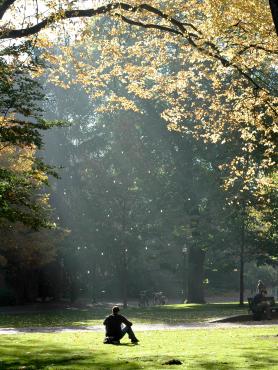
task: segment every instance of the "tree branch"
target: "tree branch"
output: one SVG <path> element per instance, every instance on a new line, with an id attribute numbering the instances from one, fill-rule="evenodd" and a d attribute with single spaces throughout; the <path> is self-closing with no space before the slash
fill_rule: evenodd
<path id="1" fill-rule="evenodd" d="M 66 19 L 87 17 L 91 17 L 99 15 L 103 15 L 118 9 L 128 11 L 133 13 L 144 10 L 157 16 L 168 21 L 178 28 L 182 33 L 186 32 L 186 28 L 184 27 L 183 23 L 178 21 L 159 10 L 147 4 L 143 4 L 136 6 L 132 6 L 126 3 L 118 2 L 119 3 L 110 4 L 103 6 L 96 9 L 89 9 L 83 10 L 79 9 L 75 10 L 68 10 L 61 14 L 61 20 Z M 7 29 L 3 30 L 0 34 L 0 39 L 17 38 L 25 37 L 30 36 L 37 33 L 44 28 L 49 25 L 57 22 L 57 14 L 53 14 L 43 20 L 37 24 L 23 29 L 11 30 L 13 29 Z M 185 25 L 189 26 L 197 32 L 198 32 L 197 28 L 193 25 L 188 23 Z M 6 0 L 10 3 L 16 0 Z"/>
<path id="2" fill-rule="evenodd" d="M 6 12 L 10 7 L 16 0 L 4 0 L 0 1 L 0 18 L 1 20 Z"/>
<path id="3" fill-rule="evenodd" d="M 260 50 L 264 51 L 264 52 L 272 54 L 278 54 L 278 50 L 276 49 L 274 50 L 268 49 L 258 44 L 249 44 L 251 45 L 247 45 L 238 52 L 238 55 L 242 55 L 243 54 L 247 51 L 251 49 Z M 232 45 L 239 46 L 238 44 L 234 44 Z"/>
<path id="4" fill-rule="evenodd" d="M 183 36 L 183 33 L 179 31 L 166 26 L 162 26 L 157 24 L 147 24 L 137 21 L 132 20 L 122 15 L 118 14 L 115 14 L 118 16 L 125 22 L 129 24 L 137 26 L 148 29 L 156 29 L 170 33 Z"/>

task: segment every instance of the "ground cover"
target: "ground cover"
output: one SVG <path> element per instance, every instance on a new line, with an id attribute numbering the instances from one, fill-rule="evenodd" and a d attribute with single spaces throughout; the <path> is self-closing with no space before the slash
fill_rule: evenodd
<path id="1" fill-rule="evenodd" d="M 202 305 L 194 304 L 182 304 L 159 306 L 155 306 L 144 308 L 131 307 L 123 310 L 123 314 L 127 316 L 132 321 L 139 323 L 151 323 L 184 324 L 192 322 L 202 322 L 227 316 L 247 314 L 247 307 L 241 307 L 236 303 L 215 303 Z M 4 328 L 11 327 L 17 328 L 35 326 L 89 326 L 101 324 L 105 316 L 110 313 L 111 308 L 107 307 L 77 308 L 72 308 L 56 310 L 49 310 L 44 312 L 10 313 L 1 313 L 0 318 L 0 327 Z"/>
<path id="2" fill-rule="evenodd" d="M 248 369 L 278 369 L 278 344 L 277 327 L 265 328 L 234 329 L 199 329 L 191 330 L 143 332 L 138 334 L 140 341 L 139 345 L 130 344 L 128 338 L 123 338 L 120 346 L 106 345 L 102 343 L 103 335 L 99 333 L 86 333 L 82 332 L 53 334 L 38 334 L 2 335 L 0 339 L 0 370 L 15 369 L 43 369 L 47 370 L 56 369 L 62 370 L 67 369 L 78 370 L 93 369 L 102 370 L 115 369 L 119 370 L 156 369 L 173 369 L 173 366 L 164 364 L 173 359 L 183 362 L 181 366 L 174 366 L 174 368 L 189 369 L 215 369 L 219 370 Z"/>

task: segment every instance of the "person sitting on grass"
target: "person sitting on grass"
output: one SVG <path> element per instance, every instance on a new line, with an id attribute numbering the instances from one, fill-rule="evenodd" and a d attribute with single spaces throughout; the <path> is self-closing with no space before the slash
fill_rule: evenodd
<path id="1" fill-rule="evenodd" d="M 135 344 L 139 342 L 139 341 L 136 337 L 132 329 L 131 330 L 132 323 L 123 316 L 119 314 L 120 310 L 118 306 L 114 306 L 112 309 L 112 314 L 106 317 L 103 323 L 105 326 L 106 332 L 106 336 L 104 340 L 105 345 L 106 344 L 120 344 L 120 339 L 127 333 L 131 342 Z M 122 324 L 126 325 L 122 329 Z"/>
<path id="2" fill-rule="evenodd" d="M 270 303 L 266 298 L 266 290 L 262 290 L 254 296 L 253 300 L 253 304 L 256 310 L 263 313 L 264 311 L 266 314 L 266 316 L 268 320 L 271 320 L 271 308 Z"/>

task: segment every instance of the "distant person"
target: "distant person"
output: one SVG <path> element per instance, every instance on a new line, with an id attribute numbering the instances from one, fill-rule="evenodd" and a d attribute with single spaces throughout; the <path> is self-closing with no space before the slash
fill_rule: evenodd
<path id="1" fill-rule="evenodd" d="M 256 294 L 253 299 L 253 303 L 255 310 L 261 312 L 265 312 L 268 320 L 271 320 L 271 306 L 269 301 L 267 301 L 266 296 L 266 292 L 267 291 L 263 290 L 262 291 Z"/>
<path id="2" fill-rule="evenodd" d="M 260 280 L 258 280 L 257 287 L 257 292 L 260 293 L 264 292 L 266 296 L 267 292 L 266 287 L 264 283 Z"/>
<path id="3" fill-rule="evenodd" d="M 112 309 L 112 314 L 106 317 L 103 323 L 105 326 L 106 332 L 106 336 L 104 340 L 104 343 L 109 344 L 120 344 L 120 339 L 127 333 L 131 342 L 135 344 L 139 342 L 139 341 L 136 337 L 132 329 L 131 330 L 132 323 L 123 316 L 119 314 L 120 310 L 118 306 L 114 306 Z M 124 324 L 124 327 L 122 327 L 122 324 Z"/>

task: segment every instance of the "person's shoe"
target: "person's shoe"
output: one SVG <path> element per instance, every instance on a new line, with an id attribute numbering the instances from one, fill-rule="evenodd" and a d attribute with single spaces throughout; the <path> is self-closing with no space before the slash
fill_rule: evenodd
<path id="1" fill-rule="evenodd" d="M 136 338 L 136 339 L 131 340 L 131 343 L 136 344 L 140 341 Z"/>
<path id="2" fill-rule="evenodd" d="M 103 342 L 105 344 L 118 344 L 121 343 L 117 340 L 116 340 L 112 337 L 106 337 Z"/>

